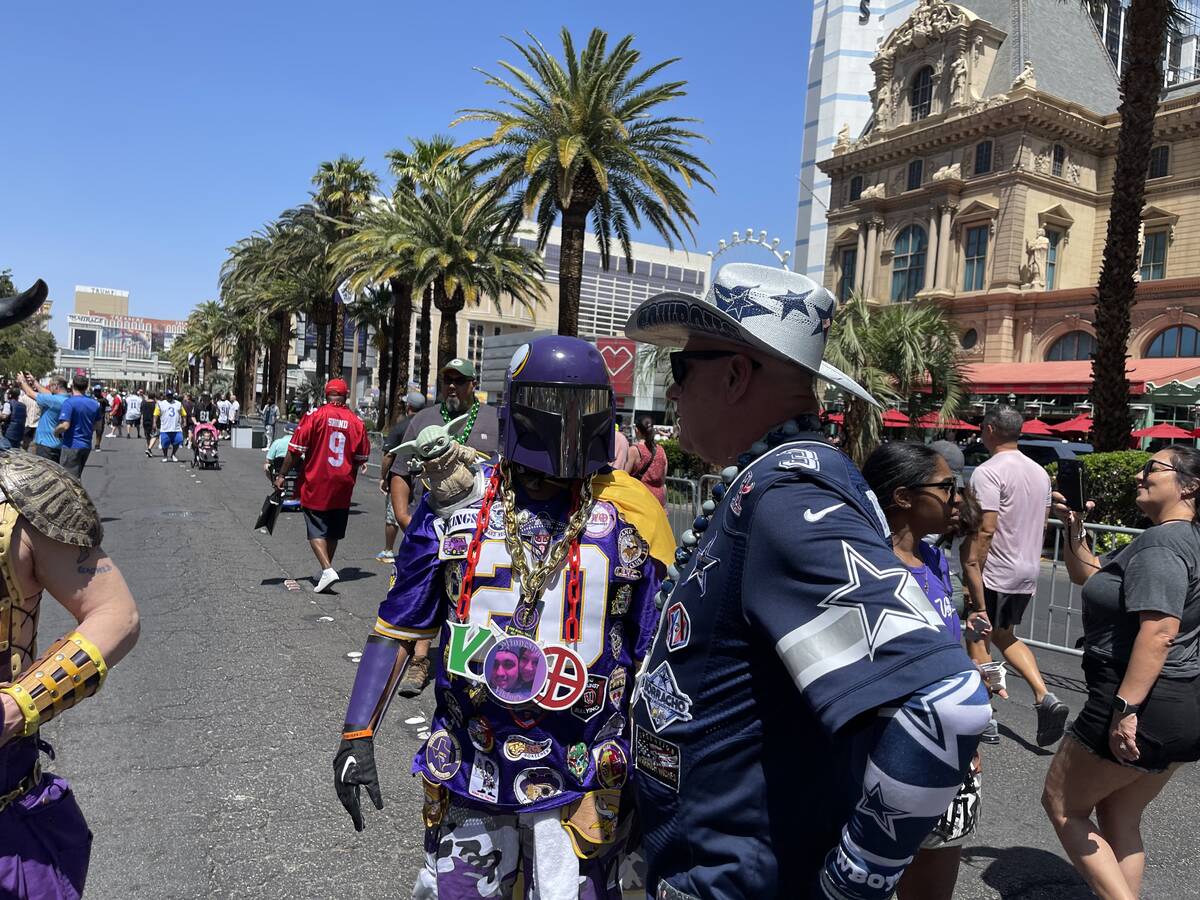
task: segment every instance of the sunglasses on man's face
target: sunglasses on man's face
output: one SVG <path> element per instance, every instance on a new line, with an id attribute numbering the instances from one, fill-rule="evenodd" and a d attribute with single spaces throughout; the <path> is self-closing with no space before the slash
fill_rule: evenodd
<path id="1" fill-rule="evenodd" d="M 681 387 L 687 377 L 691 360 L 710 360 L 742 355 L 737 351 L 711 350 L 695 350 L 691 351 L 681 350 L 672 352 L 669 356 L 673 381 L 677 385 Z M 751 359 L 753 369 L 761 368 L 761 362 Z"/>

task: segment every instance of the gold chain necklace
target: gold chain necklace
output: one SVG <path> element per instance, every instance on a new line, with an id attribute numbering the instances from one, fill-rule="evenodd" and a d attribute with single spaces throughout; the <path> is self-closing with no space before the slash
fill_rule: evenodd
<path id="1" fill-rule="evenodd" d="M 537 618 L 535 607 L 542 594 L 546 580 L 561 564 L 586 527 L 593 501 L 592 482 L 590 477 L 582 481 L 576 508 L 572 512 L 562 538 L 553 545 L 542 563 L 530 566 L 527 559 L 524 545 L 520 537 L 517 516 L 515 491 L 512 486 L 512 472 L 507 462 L 501 462 L 503 481 L 501 492 L 505 517 L 503 538 L 511 559 L 513 575 L 520 580 L 520 599 L 512 617 L 513 622 L 520 630 L 531 630 L 536 626 Z"/>

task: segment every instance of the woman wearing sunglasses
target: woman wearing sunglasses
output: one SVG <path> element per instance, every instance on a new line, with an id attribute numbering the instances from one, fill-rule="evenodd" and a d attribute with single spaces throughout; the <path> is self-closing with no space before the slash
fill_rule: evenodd
<path id="1" fill-rule="evenodd" d="M 1072 582 L 1083 586 L 1083 668 L 1089 698 L 1057 751 L 1046 779 L 1042 802 L 1064 848 L 1076 868 L 1100 898 L 1130 900 L 1139 897 L 1145 854 L 1139 827 L 1144 809 L 1160 792 L 1179 763 L 1200 760 L 1200 531 L 1197 527 L 1197 493 L 1200 489 L 1200 451 L 1177 444 L 1155 453 L 1137 477 L 1137 505 L 1153 524 L 1129 545 L 1099 558 L 1088 547 L 1081 514 L 1068 508 L 1062 495 L 1054 493 L 1053 511 L 1066 525 L 1068 548 L 1064 553 Z"/>
<path id="2" fill-rule="evenodd" d="M 959 642 L 962 638 L 962 626 L 955 603 L 948 562 L 942 550 L 924 540 L 925 535 L 942 534 L 952 527 L 957 503 L 957 480 L 943 456 L 930 446 L 908 442 L 889 442 L 874 450 L 861 471 L 884 510 L 891 533 L 892 549 L 943 619 L 946 630 Z M 897 887 L 900 900 L 952 900 L 964 840 L 975 831 L 980 801 L 980 766 L 977 754 L 966 779 L 952 803 L 928 836 Z"/>

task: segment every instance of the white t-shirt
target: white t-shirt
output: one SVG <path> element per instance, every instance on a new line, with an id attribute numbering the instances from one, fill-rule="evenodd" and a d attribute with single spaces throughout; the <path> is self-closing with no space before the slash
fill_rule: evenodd
<path id="1" fill-rule="evenodd" d="M 126 397 L 126 407 L 125 420 L 135 420 L 139 418 L 142 403 L 142 399 L 139 395 L 131 394 Z"/>
<path id="2" fill-rule="evenodd" d="M 240 403 L 235 399 L 229 403 L 229 420 L 236 425 L 240 417 Z"/>
<path id="3" fill-rule="evenodd" d="M 178 401 L 159 401 L 156 406 L 155 413 L 159 418 L 160 422 L 159 428 L 161 433 L 173 433 L 182 431 L 182 404 Z"/>
<path id="4" fill-rule="evenodd" d="M 218 413 L 217 421 L 221 424 L 226 424 L 230 421 L 229 417 L 231 404 L 227 400 L 221 399 L 216 402 Z"/>

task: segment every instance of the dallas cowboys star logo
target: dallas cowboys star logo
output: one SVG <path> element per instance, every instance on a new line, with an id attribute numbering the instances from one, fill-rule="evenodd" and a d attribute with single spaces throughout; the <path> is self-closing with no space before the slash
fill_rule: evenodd
<path id="1" fill-rule="evenodd" d="M 912 579 L 908 570 L 902 567 L 879 569 L 843 540 L 842 545 L 848 581 L 819 602 L 819 606 L 826 608 L 841 607 L 856 611 L 860 618 L 869 658 L 873 660 L 876 650 L 885 643 L 919 627 L 937 630 L 938 626 L 929 620 L 936 615 L 932 606 Z M 895 583 L 890 591 L 873 582 Z M 864 573 L 870 579 L 864 588 Z M 892 625 L 884 635 L 884 624 Z"/>
<path id="2" fill-rule="evenodd" d="M 946 680 L 939 687 L 917 699 L 916 708 L 910 703 L 899 709 L 897 719 L 908 733 L 931 754 L 951 768 L 955 768 L 959 763 L 959 738 L 968 736 L 946 726 L 936 708 L 943 701 L 950 705 L 966 706 L 979 688 L 978 675 L 974 671 L 961 673 Z"/>
<path id="3" fill-rule="evenodd" d="M 749 296 L 750 292 L 759 286 L 745 286 L 725 287 L 719 284 L 714 284 L 713 288 L 716 301 L 719 308 L 740 322 L 746 317 L 767 314 L 771 314 L 770 310 Z"/>
<path id="4" fill-rule="evenodd" d="M 700 596 L 705 597 L 708 571 L 718 566 L 720 559 L 707 553 L 708 549 L 712 547 L 715 540 L 709 543 L 706 547 L 700 548 L 697 554 L 694 568 L 685 580 L 685 585 L 695 580 L 699 585 Z"/>
<path id="5" fill-rule="evenodd" d="M 862 797 L 857 806 L 857 810 L 865 813 L 871 817 L 890 838 L 896 839 L 894 820 L 910 816 L 902 809 L 890 806 L 883 797 L 882 786 L 878 782 L 870 787 L 865 789 Z"/>
<path id="6" fill-rule="evenodd" d="M 828 304 L 825 308 L 821 308 L 813 301 L 811 316 L 816 323 L 812 336 L 820 334 L 826 339 L 831 326 L 836 301 L 830 296 Z"/>
<path id="7" fill-rule="evenodd" d="M 771 299 L 777 301 L 781 304 L 780 318 L 786 320 L 789 315 L 794 312 L 799 312 L 807 318 L 812 318 L 812 314 L 809 310 L 806 300 L 814 292 L 810 290 L 802 293 L 788 292 L 778 295 L 773 295 Z"/>

